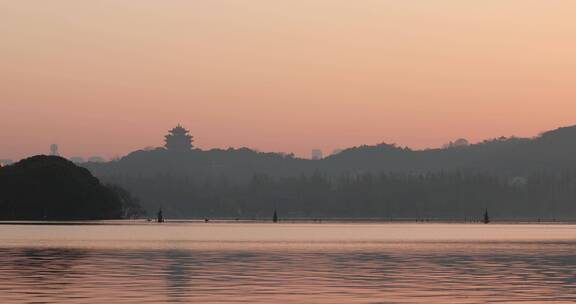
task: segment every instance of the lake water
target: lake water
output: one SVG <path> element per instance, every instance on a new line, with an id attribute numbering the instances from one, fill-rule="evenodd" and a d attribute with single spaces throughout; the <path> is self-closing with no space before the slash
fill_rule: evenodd
<path id="1" fill-rule="evenodd" d="M 167 223 L 163 224 L 121 221 L 83 225 L 0 225 L 0 303 L 496 303 L 576 303 L 576 226 L 569 225 L 431 224 L 384 224 L 318 223 L 314 224 L 214 223 Z"/>

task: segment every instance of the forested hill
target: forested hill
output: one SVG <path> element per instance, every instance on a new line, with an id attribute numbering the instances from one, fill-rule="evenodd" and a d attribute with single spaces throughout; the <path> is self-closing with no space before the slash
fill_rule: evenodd
<path id="1" fill-rule="evenodd" d="M 413 150 L 388 144 L 354 147 L 320 160 L 299 159 L 290 155 L 274 153 L 261 153 L 246 148 L 222 150 L 217 149 L 208 151 L 196 150 L 180 152 L 169 151 L 162 148 L 145 151 L 136 151 L 119 160 L 106 163 L 87 163 L 83 165 L 99 177 L 112 176 L 137 176 L 144 177 L 165 175 L 194 178 L 225 178 L 231 181 L 248 181 L 256 174 L 263 174 L 275 177 L 297 176 L 301 174 L 311 174 L 317 171 L 336 176 L 346 173 L 353 174 L 370 172 L 375 173 L 423 173 L 447 171 L 473 172 L 506 177 L 523 176 L 538 172 L 557 172 L 576 168 L 576 127 L 572 126 L 546 132 L 535 138 L 500 138 L 486 141 L 476 144 L 438 149 Z"/>
<path id="2" fill-rule="evenodd" d="M 142 215 L 143 211 L 136 201 L 130 194 L 118 186 L 104 185 L 86 169 L 77 166 L 71 162 L 61 157 L 39 155 L 22 160 L 12 165 L 0 168 L 0 220 L 77 220 L 100 219 L 115 219 Z"/>
<path id="3" fill-rule="evenodd" d="M 322 167 L 333 172 L 345 170 L 355 170 L 377 172 L 422 172 L 457 171 L 474 172 L 500 176 L 520 176 L 527 175 L 537 172 L 557 172 L 576 168 L 576 127 L 566 127 L 544 133 L 534 138 L 502 138 L 487 140 L 477 144 L 439 149 L 419 150 L 404 149 L 388 145 L 368 146 L 349 149 L 342 153 L 325 159 Z"/>
<path id="4" fill-rule="evenodd" d="M 269 217 L 274 209 L 289 217 L 412 217 L 468 218 L 477 216 L 487 207 L 495 217 L 566 218 L 576 219 L 576 127 L 567 127 L 544 133 L 536 138 L 502 138 L 471 145 L 456 145 L 448 148 L 417 151 L 385 144 L 352 148 L 321 160 L 307 160 L 274 153 L 261 153 L 248 149 L 171 151 L 163 148 L 134 152 L 119 160 L 106 163 L 88 163 L 84 165 L 105 182 L 121 185 L 140 198 L 143 206 L 151 213 L 162 207 L 168 217 Z"/>

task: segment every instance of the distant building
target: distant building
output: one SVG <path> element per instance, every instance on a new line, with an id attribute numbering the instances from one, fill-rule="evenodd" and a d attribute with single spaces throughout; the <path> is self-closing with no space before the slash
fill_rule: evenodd
<path id="1" fill-rule="evenodd" d="M 76 156 L 74 157 L 70 157 L 69 160 L 77 164 L 86 162 L 84 161 L 86 160 L 82 157 Z"/>
<path id="2" fill-rule="evenodd" d="M 321 150 L 319 149 L 313 149 L 311 152 L 311 159 L 314 160 L 319 160 L 323 158 L 323 154 Z"/>
<path id="3" fill-rule="evenodd" d="M 282 157 L 287 158 L 295 158 L 295 157 L 294 153 L 278 152 L 278 155 L 279 153 Z"/>
<path id="4" fill-rule="evenodd" d="M 55 156 L 60 156 L 58 149 L 59 149 L 58 145 L 56 144 L 51 144 L 50 147 L 50 155 Z"/>
<path id="5" fill-rule="evenodd" d="M 97 156 L 93 156 L 89 158 L 88 157 L 88 162 L 93 162 L 98 163 L 105 162 L 105 159 L 101 157 Z"/>
<path id="6" fill-rule="evenodd" d="M 6 159 L 0 159 L 0 167 L 7 166 L 7 165 L 11 165 L 13 163 L 12 160 Z"/>
<path id="7" fill-rule="evenodd" d="M 167 150 L 172 151 L 176 151 L 180 152 L 185 151 L 190 151 L 192 148 L 193 137 L 189 134 L 189 130 L 185 129 L 180 124 L 173 129 L 168 131 L 170 133 L 165 136 L 165 146 Z"/>

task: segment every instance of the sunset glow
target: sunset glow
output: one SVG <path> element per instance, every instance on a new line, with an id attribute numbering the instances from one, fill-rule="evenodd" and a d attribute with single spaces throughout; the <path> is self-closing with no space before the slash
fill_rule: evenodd
<path id="1" fill-rule="evenodd" d="M 264 151 L 282 151 L 308 157 L 312 148 L 321 148 L 326 155 L 336 148 L 385 142 L 416 148 L 436 147 L 462 136 L 473 142 L 499 136 L 534 136 L 542 131 L 573 124 L 576 111 L 576 39 L 575 2 L 570 0 L 402 1 L 346 1 L 340 0 L 272 1 L 266 0 L 142 1 L 16 1 L 0 0 L 0 141 L 2 146 L 0 158 L 16 159 L 33 154 L 48 153 L 49 144 L 58 143 L 64 156 L 119 156 L 147 146 L 162 146 L 165 132 L 180 123 L 190 130 L 196 146 L 204 149 L 246 146 Z"/>

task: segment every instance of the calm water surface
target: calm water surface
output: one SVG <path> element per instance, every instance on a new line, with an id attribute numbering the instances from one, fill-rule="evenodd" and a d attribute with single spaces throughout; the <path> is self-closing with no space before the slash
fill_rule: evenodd
<path id="1" fill-rule="evenodd" d="M 329 224 L 185 223 L 157 223 L 110 222 L 91 225 L 0 225 L 0 303 L 496 303 L 576 303 L 576 226 L 566 225 L 394 224 Z"/>

